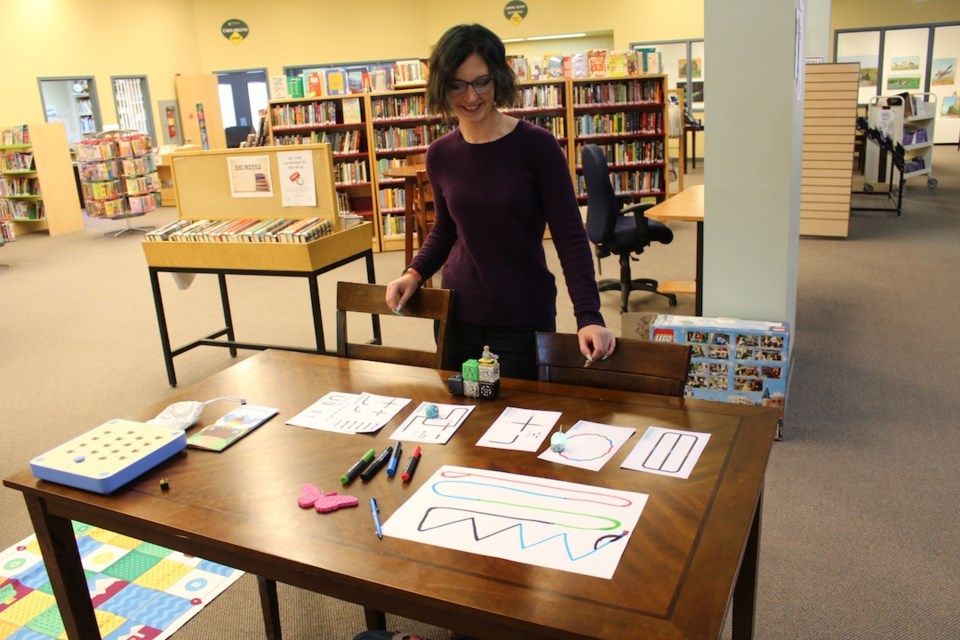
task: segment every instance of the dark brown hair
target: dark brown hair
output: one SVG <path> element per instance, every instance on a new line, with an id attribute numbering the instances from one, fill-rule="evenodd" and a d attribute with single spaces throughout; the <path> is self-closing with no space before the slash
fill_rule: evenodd
<path id="1" fill-rule="evenodd" d="M 495 87 L 494 102 L 498 108 L 513 106 L 516 97 L 515 76 L 511 67 L 507 64 L 504 45 L 496 34 L 480 24 L 452 26 L 443 34 L 433 50 L 428 63 L 429 74 L 426 92 L 427 110 L 432 113 L 439 113 L 449 120 L 455 117 L 447 95 L 450 83 L 455 77 L 456 71 L 470 55 L 477 53 L 483 58 L 487 65 Z"/>

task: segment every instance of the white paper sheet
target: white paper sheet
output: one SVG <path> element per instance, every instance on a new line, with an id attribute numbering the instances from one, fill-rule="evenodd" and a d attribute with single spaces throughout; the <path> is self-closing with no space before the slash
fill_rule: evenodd
<path id="1" fill-rule="evenodd" d="M 366 393 L 356 394 L 334 391 L 326 394 L 309 407 L 289 420 L 286 424 L 308 428 L 343 433 L 368 433 L 375 432 L 384 426 L 409 403 L 411 399 L 389 397 Z"/>
<path id="2" fill-rule="evenodd" d="M 474 409 L 474 405 L 459 405 L 422 402 L 404 421 L 393 433 L 390 439 L 415 442 L 446 444 Z M 427 418 L 427 407 L 431 405 L 436 406 L 438 415 L 434 418 Z"/>
<path id="3" fill-rule="evenodd" d="M 478 446 L 533 452 L 537 451 L 544 440 L 558 422 L 562 412 L 530 410 L 512 407 L 507 407 L 477 442 Z"/>
<path id="4" fill-rule="evenodd" d="M 640 441 L 623 462 L 622 468 L 687 479 L 709 440 L 711 434 L 649 426 Z"/>
<path id="5" fill-rule="evenodd" d="M 600 470 L 607 461 L 611 459 L 634 432 L 635 428 L 615 426 L 580 420 L 566 432 L 566 445 L 562 452 L 555 452 L 549 447 L 538 457 L 544 460 L 596 471 Z"/>

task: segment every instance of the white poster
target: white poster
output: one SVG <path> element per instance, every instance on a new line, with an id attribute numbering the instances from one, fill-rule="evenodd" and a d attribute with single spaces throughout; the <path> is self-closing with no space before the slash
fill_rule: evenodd
<path id="1" fill-rule="evenodd" d="M 282 207 L 300 206 L 315 207 L 317 203 L 313 159 L 310 151 L 306 150 L 299 151 L 277 152 L 281 184 Z"/>
<path id="2" fill-rule="evenodd" d="M 239 156 L 227 158 L 228 170 L 232 197 L 237 198 L 264 197 L 268 198 L 273 196 L 270 168 L 270 161 L 268 156 Z"/>

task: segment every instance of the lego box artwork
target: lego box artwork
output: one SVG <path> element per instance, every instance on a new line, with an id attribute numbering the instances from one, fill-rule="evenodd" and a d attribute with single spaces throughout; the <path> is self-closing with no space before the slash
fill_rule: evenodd
<path id="1" fill-rule="evenodd" d="M 659 315 L 650 326 L 650 340 L 692 345 L 691 360 L 685 395 L 689 397 L 733 403 L 767 406 L 784 409 L 789 363 L 789 327 L 784 323 L 719 318 Z"/>

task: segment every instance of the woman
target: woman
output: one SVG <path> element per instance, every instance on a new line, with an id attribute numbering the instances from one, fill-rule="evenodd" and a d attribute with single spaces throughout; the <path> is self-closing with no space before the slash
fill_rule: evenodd
<path id="1" fill-rule="evenodd" d="M 577 322 L 580 349 L 588 362 L 611 355 L 616 343 L 613 332 L 604 327 L 592 260 L 564 153 L 551 132 L 498 111 L 514 104 L 515 78 L 506 61 L 504 45 L 495 34 L 481 25 L 458 25 L 446 31 L 431 54 L 426 95 L 428 110 L 458 121 L 458 128 L 431 144 L 426 155 L 427 172 L 434 193 L 436 214 L 434 226 L 404 274 L 387 285 L 386 302 L 397 313 L 423 282 L 443 267 L 443 287 L 456 290 L 455 319 L 448 331 L 452 337 L 444 368 L 458 370 L 464 360 L 478 357 L 486 344 L 499 355 L 501 376 L 537 379 L 534 332 L 556 330 L 556 289 L 554 275 L 548 270 L 542 242 L 547 224 L 559 256 Z"/>

